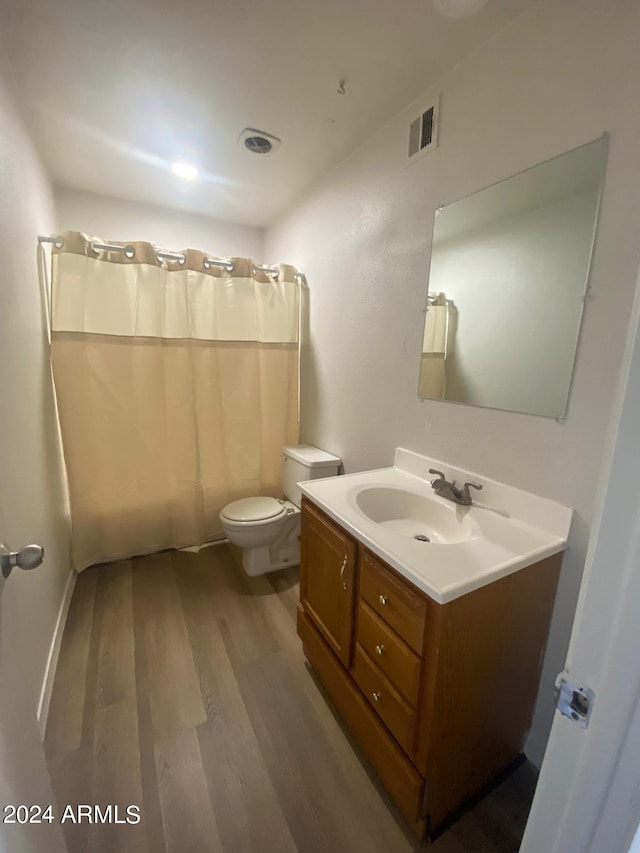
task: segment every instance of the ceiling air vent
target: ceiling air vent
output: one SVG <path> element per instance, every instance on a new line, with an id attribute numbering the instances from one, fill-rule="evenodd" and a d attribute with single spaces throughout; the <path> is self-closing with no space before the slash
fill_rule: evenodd
<path id="1" fill-rule="evenodd" d="M 411 121 L 409 128 L 408 160 L 410 164 L 437 147 L 437 127 L 438 111 L 437 102 L 422 111 L 418 117 Z"/>
<path id="2" fill-rule="evenodd" d="M 252 153 L 262 155 L 268 155 L 274 153 L 281 144 L 280 139 L 266 132 L 253 128 L 245 128 L 239 136 L 238 143 Z"/>

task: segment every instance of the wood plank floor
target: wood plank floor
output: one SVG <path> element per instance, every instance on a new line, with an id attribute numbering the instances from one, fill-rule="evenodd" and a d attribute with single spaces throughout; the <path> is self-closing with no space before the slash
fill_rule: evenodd
<path id="1" fill-rule="evenodd" d="M 45 743 L 47 760 L 58 805 L 97 804 L 119 806 L 121 818 L 128 804 L 140 806 L 141 824 L 63 824 L 71 853 L 246 853 L 311 853 L 315 851 L 389 853 L 428 849 L 438 853 L 515 853 L 519 847 L 536 781 L 534 769 L 527 763 L 431 845 L 416 842 L 344 729 L 306 663 L 295 630 L 295 608 L 298 598 L 297 569 L 249 579 L 237 568 L 224 544 L 195 553 L 170 552 L 88 570 L 79 575 L 67 621 L 54 685 Z"/>

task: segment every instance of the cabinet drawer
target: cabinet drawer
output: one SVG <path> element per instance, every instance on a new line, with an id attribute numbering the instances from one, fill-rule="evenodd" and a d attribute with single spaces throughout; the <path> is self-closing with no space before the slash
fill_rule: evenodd
<path id="1" fill-rule="evenodd" d="M 396 803 L 417 832 L 422 834 L 425 825 L 421 819 L 424 781 L 387 731 L 346 672 L 335 658 L 311 621 L 299 605 L 298 610 L 298 633 L 303 642 L 306 655 L 335 705 Z"/>
<path id="2" fill-rule="evenodd" d="M 410 704 L 417 707 L 421 665 L 421 660 L 388 626 L 383 620 L 379 618 L 362 598 L 359 603 L 357 640 L 370 657 Z"/>
<path id="3" fill-rule="evenodd" d="M 412 754 L 416 720 L 416 713 L 414 709 L 407 705 L 389 681 L 370 659 L 359 644 L 356 644 L 356 650 L 353 674 L 355 680 L 373 708 L 378 714 L 401 746 L 408 754 Z"/>
<path id="4" fill-rule="evenodd" d="M 404 584 L 390 572 L 372 555 L 363 550 L 361 560 L 360 595 L 389 626 L 419 654 L 422 654 L 425 620 L 427 607 L 426 602 Z"/>

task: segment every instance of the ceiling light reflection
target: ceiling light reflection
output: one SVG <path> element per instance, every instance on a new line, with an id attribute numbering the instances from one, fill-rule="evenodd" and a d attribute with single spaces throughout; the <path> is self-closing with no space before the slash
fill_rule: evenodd
<path id="1" fill-rule="evenodd" d="M 184 162 L 177 162 L 172 164 L 171 168 L 174 174 L 184 179 L 191 180 L 195 179 L 198 175 L 198 171 L 195 166 Z"/>

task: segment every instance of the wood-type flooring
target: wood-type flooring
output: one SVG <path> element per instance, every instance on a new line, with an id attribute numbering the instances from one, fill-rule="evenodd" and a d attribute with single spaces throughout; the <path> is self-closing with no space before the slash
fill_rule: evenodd
<path id="1" fill-rule="evenodd" d="M 70 853 L 238 853 L 399 853 L 427 849 L 437 853 L 515 853 L 519 848 L 536 782 L 535 770 L 527 762 L 432 844 L 415 840 L 337 716 L 305 660 L 295 628 L 295 608 L 298 598 L 298 570 L 293 569 L 255 578 L 246 577 L 234 563 L 226 544 L 192 552 L 168 552 L 86 570 L 78 577 L 62 641 L 44 745 L 59 815 L 66 805 L 118 806 L 118 819 L 126 820 L 126 806 L 139 806 L 141 823 L 63 823 Z"/>

